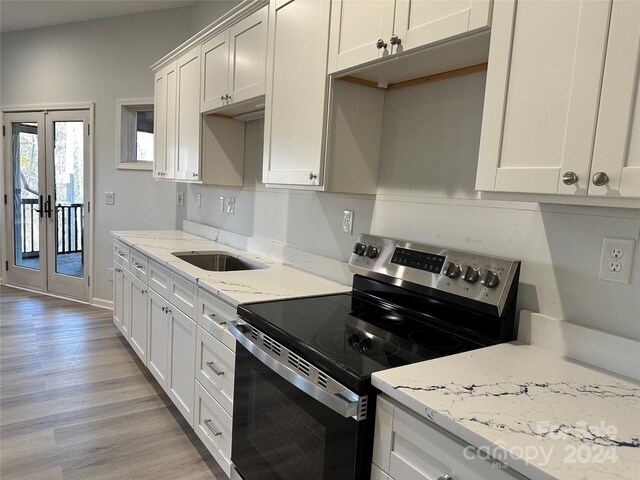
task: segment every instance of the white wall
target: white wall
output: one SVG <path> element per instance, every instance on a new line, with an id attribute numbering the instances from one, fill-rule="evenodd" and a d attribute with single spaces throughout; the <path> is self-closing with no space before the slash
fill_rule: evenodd
<path id="1" fill-rule="evenodd" d="M 506 201 L 477 200 L 474 188 L 484 91 L 484 72 L 391 92 L 386 96 L 378 196 L 374 197 L 266 190 L 258 183 L 262 121 L 248 123 L 245 189 L 189 186 L 187 201 L 187 218 L 244 234 L 268 238 L 336 259 L 347 259 L 355 238 L 341 233 L 340 224 L 343 209 L 353 209 L 356 213 L 355 232 L 367 232 L 523 260 L 518 306 L 552 315 L 640 340 L 640 261 L 637 246 L 634 259 L 631 286 L 597 280 L 603 235 L 638 239 L 640 234 L 640 210 L 578 207 Z M 235 195 L 237 199 L 236 215 L 217 213 L 217 195 Z M 202 194 L 203 208 L 195 208 L 194 197 L 198 191 Z"/>
<path id="2" fill-rule="evenodd" d="M 96 298 L 110 300 L 112 296 L 112 284 L 108 281 L 107 270 L 112 265 L 110 231 L 125 229 L 162 229 L 175 228 L 179 216 L 175 204 L 176 184 L 152 181 L 151 172 L 116 170 L 114 157 L 115 145 L 115 118 L 116 98 L 153 97 L 153 75 L 149 66 L 191 36 L 199 27 L 194 26 L 191 7 L 181 8 L 4 34 L 1 40 L 1 79 L 0 104 L 4 106 L 83 102 L 95 102 L 95 200 L 93 204 L 95 215 L 95 270 L 93 279 Z M 115 191 L 115 206 L 104 206 L 104 191 Z"/>

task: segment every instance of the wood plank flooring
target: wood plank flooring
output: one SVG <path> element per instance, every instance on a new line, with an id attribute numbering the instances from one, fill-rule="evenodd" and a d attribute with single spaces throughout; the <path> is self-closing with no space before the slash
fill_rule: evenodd
<path id="1" fill-rule="evenodd" d="M 0 287 L 0 479 L 5 480 L 101 480 L 112 479 L 223 480 L 227 478 L 188 424 L 143 365 L 113 324 L 111 311 L 7 287 Z"/>

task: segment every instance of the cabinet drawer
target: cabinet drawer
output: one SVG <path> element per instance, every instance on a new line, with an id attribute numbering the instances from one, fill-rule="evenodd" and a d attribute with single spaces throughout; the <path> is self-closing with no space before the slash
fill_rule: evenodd
<path id="1" fill-rule="evenodd" d="M 202 329 L 202 327 L 197 327 L 196 378 L 200 383 L 225 410 L 227 413 L 232 414 L 235 361 L 235 354 L 212 336 Z"/>
<path id="2" fill-rule="evenodd" d="M 236 308 L 208 293 L 199 288 L 198 295 L 198 313 L 196 319 L 197 323 L 207 332 L 232 351 L 235 352 L 236 340 L 228 331 L 226 326 L 228 322 L 234 321 L 237 317 L 236 312 Z"/>
<path id="3" fill-rule="evenodd" d="M 113 239 L 113 260 L 129 270 L 130 258 L 130 247 L 124 243 L 118 240 Z"/>
<path id="4" fill-rule="evenodd" d="M 170 288 L 169 293 L 169 301 L 190 317 L 191 319 L 195 320 L 197 307 L 197 289 L 196 285 L 182 278 L 175 274 L 171 274 Z"/>
<path id="5" fill-rule="evenodd" d="M 171 280 L 171 275 L 168 269 L 149 259 L 149 265 L 147 279 L 148 286 L 165 298 L 169 298 L 169 292 Z"/>
<path id="6" fill-rule="evenodd" d="M 197 380 L 195 381 L 196 399 L 196 406 L 194 426 L 198 436 L 222 468 L 226 475 L 230 476 L 231 465 L 230 460 L 231 449 L 232 419 L 216 401 L 207 392 Z"/>
<path id="7" fill-rule="evenodd" d="M 375 417 L 382 420 L 381 430 L 387 430 L 386 435 L 376 429 L 376 444 L 374 448 L 374 463 L 394 479 L 413 480 L 431 480 L 447 474 L 457 480 L 491 479 L 496 480 L 524 480 L 524 477 L 496 460 L 487 457 L 485 452 L 478 454 L 477 449 L 425 419 L 407 410 L 384 397 L 379 397 L 377 409 L 384 413 Z M 392 411 L 392 427 L 389 433 L 386 419 Z M 379 455 L 383 448 L 387 455 Z M 385 463 L 388 458 L 388 471 Z"/>
<path id="8" fill-rule="evenodd" d="M 130 272 L 145 284 L 147 284 L 148 271 L 149 261 L 147 257 L 136 250 L 132 248 L 130 252 Z"/>

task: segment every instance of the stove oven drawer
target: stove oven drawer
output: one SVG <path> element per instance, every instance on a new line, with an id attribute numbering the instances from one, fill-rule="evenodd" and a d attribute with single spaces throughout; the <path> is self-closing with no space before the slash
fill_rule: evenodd
<path id="1" fill-rule="evenodd" d="M 234 377 L 235 365 L 235 354 L 216 339 L 198 326 L 197 333 L 196 377 L 199 382 L 208 392 L 224 409 L 227 413 L 232 414 L 233 404 Z"/>
<path id="2" fill-rule="evenodd" d="M 236 308 L 208 293 L 199 288 L 198 295 L 198 310 L 196 318 L 197 323 L 208 333 L 232 351 L 235 351 L 236 345 L 236 340 L 227 328 L 228 323 L 237 319 Z"/>
<path id="3" fill-rule="evenodd" d="M 231 449 L 232 419 L 198 381 L 195 381 L 196 401 L 195 422 L 194 422 L 196 433 L 228 477 L 231 471 Z"/>
<path id="4" fill-rule="evenodd" d="M 377 403 L 372 470 L 376 471 L 375 466 L 379 467 L 382 472 L 376 472 L 377 476 L 371 477 L 386 479 L 386 474 L 392 480 L 428 480 L 451 477 L 456 480 L 525 480 L 525 478 L 505 465 L 481 452 L 454 436 L 384 396 L 379 396 Z"/>

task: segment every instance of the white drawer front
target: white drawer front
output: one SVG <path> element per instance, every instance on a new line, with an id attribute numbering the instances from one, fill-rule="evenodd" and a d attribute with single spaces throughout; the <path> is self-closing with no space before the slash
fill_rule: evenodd
<path id="1" fill-rule="evenodd" d="M 129 270 L 130 256 L 130 247 L 124 243 L 118 240 L 113 239 L 113 260 Z"/>
<path id="2" fill-rule="evenodd" d="M 393 413 L 393 428 L 390 449 L 388 474 L 392 479 L 413 480 L 431 480 L 447 474 L 457 480 L 491 479 L 496 480 L 524 480 L 522 476 L 495 460 L 487 459 L 486 455 L 474 455 L 476 450 L 465 442 L 402 407 L 394 404 Z"/>
<path id="3" fill-rule="evenodd" d="M 232 351 L 235 351 L 236 345 L 236 339 L 228 332 L 227 323 L 236 320 L 236 309 L 232 306 L 199 288 L 198 297 L 198 313 L 196 317 L 197 323 L 207 332 Z"/>
<path id="4" fill-rule="evenodd" d="M 147 280 L 148 286 L 165 298 L 169 298 L 169 292 L 171 281 L 171 275 L 168 269 L 151 260 L 150 259 Z"/>
<path id="5" fill-rule="evenodd" d="M 232 419 L 207 391 L 195 380 L 196 398 L 196 412 L 194 426 L 198 436 L 222 468 L 226 475 L 230 477 L 231 466 L 230 459 L 231 449 Z"/>
<path id="6" fill-rule="evenodd" d="M 199 382 L 230 415 L 233 413 L 233 395 L 235 360 L 235 354 L 212 336 L 202 329 L 202 327 L 198 327 L 197 336 L 196 377 Z"/>
<path id="7" fill-rule="evenodd" d="M 147 257 L 139 252 L 132 248 L 130 252 L 130 272 L 145 284 L 147 284 L 149 261 Z"/>
<path id="8" fill-rule="evenodd" d="M 192 319 L 195 320 L 196 316 L 197 302 L 197 289 L 196 285 L 182 278 L 175 274 L 171 274 L 171 279 L 169 297 L 169 301 Z"/>

